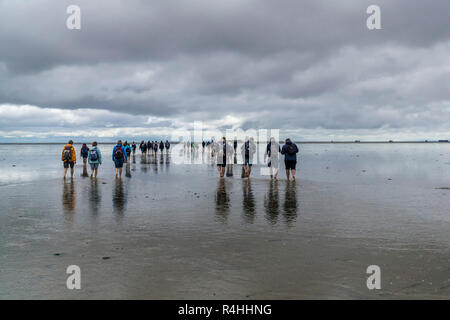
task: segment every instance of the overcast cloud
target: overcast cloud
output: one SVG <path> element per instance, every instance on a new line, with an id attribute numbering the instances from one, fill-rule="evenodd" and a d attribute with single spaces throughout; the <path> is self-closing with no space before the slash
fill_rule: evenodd
<path id="1" fill-rule="evenodd" d="M 138 139 L 146 137 L 163 138 L 178 130 L 190 129 L 194 121 L 204 121 L 207 128 L 280 129 L 282 134 L 301 140 L 392 139 L 402 140 L 450 138 L 450 27 L 450 2 L 446 0 L 425 1 L 421 0 L 326 0 L 232 0 L 222 1 L 200 0 L 126 0 L 57 0 L 0 0 L 0 142 L 40 139 L 56 142 L 69 136 L 82 140 L 89 137 L 110 140 L 117 137 Z M 380 5 L 382 12 L 382 30 L 369 31 L 366 27 L 366 8 L 372 4 Z M 66 25 L 66 9 L 71 3 L 81 7 L 81 30 L 67 30 Z"/>

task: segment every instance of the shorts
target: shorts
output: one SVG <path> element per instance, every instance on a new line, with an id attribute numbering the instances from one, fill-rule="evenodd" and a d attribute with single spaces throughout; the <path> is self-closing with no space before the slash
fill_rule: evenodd
<path id="1" fill-rule="evenodd" d="M 98 169 L 99 165 L 99 163 L 90 163 L 91 170 L 93 170 Z"/>
<path id="2" fill-rule="evenodd" d="M 114 159 L 115 168 L 122 168 L 124 163 L 124 159 Z"/>
<path id="3" fill-rule="evenodd" d="M 222 163 L 218 163 L 217 166 L 220 167 L 226 167 L 226 156 L 223 156 L 222 161 Z M 220 157 L 218 160 L 219 162 Z"/>
<path id="4" fill-rule="evenodd" d="M 294 170 L 296 169 L 296 165 L 297 161 L 295 160 L 285 160 L 285 164 L 286 170 L 290 170 L 288 169 Z"/>
<path id="5" fill-rule="evenodd" d="M 74 164 L 76 163 L 72 162 L 66 162 L 65 160 L 64 164 L 64 168 L 69 168 L 70 165 L 70 168 L 74 168 Z"/>
<path id="6" fill-rule="evenodd" d="M 244 164 L 244 166 L 248 166 L 251 167 L 252 165 L 251 161 L 250 163 L 250 159 L 249 157 L 245 157 Z"/>

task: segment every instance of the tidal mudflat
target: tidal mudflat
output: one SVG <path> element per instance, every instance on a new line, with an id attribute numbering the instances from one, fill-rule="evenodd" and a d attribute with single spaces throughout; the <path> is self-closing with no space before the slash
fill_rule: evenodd
<path id="1" fill-rule="evenodd" d="M 259 173 L 262 166 L 255 165 L 251 179 L 240 179 L 241 165 L 233 165 L 234 175 L 221 180 L 207 153 L 186 154 L 175 148 L 170 155 L 141 157 L 139 151 L 121 180 L 114 179 L 110 145 L 101 145 L 104 161 L 96 181 L 82 175 L 82 164 L 77 162 L 74 179 L 62 180 L 61 145 L 44 144 L 16 145 L 0 145 L 0 299 L 320 299 L 398 299 L 403 298 L 450 299 L 450 144 L 395 144 L 300 144 L 297 182 L 286 182 L 283 169 L 277 182 Z M 66 269 L 70 264 L 81 267 L 81 290 L 68 290 Z M 381 267 L 381 290 L 368 290 L 366 269 L 370 264 Z M 81 145 L 75 145 L 78 154 Z"/>

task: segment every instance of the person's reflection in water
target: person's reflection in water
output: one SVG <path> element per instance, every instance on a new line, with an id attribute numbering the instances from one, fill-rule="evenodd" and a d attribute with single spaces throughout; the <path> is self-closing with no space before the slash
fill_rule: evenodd
<path id="1" fill-rule="evenodd" d="M 63 183 L 63 187 L 62 204 L 65 211 L 71 213 L 75 211 L 76 203 L 76 199 L 74 182 L 71 178 L 69 182 L 67 182 Z"/>
<path id="2" fill-rule="evenodd" d="M 219 179 L 215 198 L 216 206 L 216 214 L 217 220 L 223 223 L 225 223 L 227 220 L 229 212 L 229 204 L 230 200 L 229 195 L 228 195 L 226 190 L 225 179 Z"/>
<path id="3" fill-rule="evenodd" d="M 251 183 L 250 179 L 246 179 L 244 180 L 243 181 L 243 202 L 244 218 L 245 222 L 250 223 L 254 223 L 255 215 L 255 201 L 253 191 L 252 193 Z"/>
<path id="4" fill-rule="evenodd" d="M 166 167 L 166 171 L 168 171 L 170 163 L 170 158 L 168 153 L 166 153 L 165 163 Z"/>
<path id="5" fill-rule="evenodd" d="M 74 216 L 76 205 L 76 200 L 75 187 L 73 179 L 72 180 L 71 178 L 69 182 L 63 182 L 62 203 L 62 204 L 64 215 L 65 222 L 69 224 L 67 225 L 72 225 L 74 221 Z"/>
<path id="6" fill-rule="evenodd" d="M 141 172 L 142 170 L 145 174 L 147 171 L 147 158 L 146 154 L 143 154 L 141 157 L 141 162 L 140 160 L 141 168 Z"/>
<path id="7" fill-rule="evenodd" d="M 152 158 L 151 165 L 152 163 L 154 173 L 157 174 L 158 172 L 158 162 L 157 155 L 154 155 Z"/>
<path id="8" fill-rule="evenodd" d="M 125 166 L 125 176 L 129 178 L 131 178 L 131 165 L 129 160 L 128 160 Z"/>
<path id="9" fill-rule="evenodd" d="M 134 154 L 132 157 L 132 162 L 131 171 L 135 172 L 136 170 L 136 157 Z"/>
<path id="10" fill-rule="evenodd" d="M 87 164 L 85 163 L 83 163 L 83 171 L 81 175 L 83 177 L 89 177 L 87 170 Z"/>
<path id="11" fill-rule="evenodd" d="M 286 183 L 285 198 L 283 207 L 284 211 L 284 217 L 285 221 L 288 226 L 292 226 L 295 222 L 297 217 L 297 209 L 298 203 L 297 205 L 296 188 L 296 182 L 295 180 L 291 181 L 287 180 Z"/>
<path id="12" fill-rule="evenodd" d="M 266 218 L 269 223 L 273 225 L 277 224 L 279 213 L 279 199 L 278 184 L 278 180 L 274 180 L 272 178 L 269 182 L 269 189 L 265 199 L 264 204 L 266 211 Z"/>
<path id="13" fill-rule="evenodd" d="M 126 206 L 127 199 L 127 195 L 124 191 L 123 183 L 122 179 L 115 179 L 115 184 L 113 198 L 113 209 L 117 216 L 122 217 Z"/>
<path id="14" fill-rule="evenodd" d="M 89 198 L 89 202 L 92 215 L 95 219 L 97 217 L 99 209 L 101 202 L 101 196 L 99 192 L 98 181 L 97 179 L 91 179 L 90 184 L 91 190 L 90 188 Z"/>

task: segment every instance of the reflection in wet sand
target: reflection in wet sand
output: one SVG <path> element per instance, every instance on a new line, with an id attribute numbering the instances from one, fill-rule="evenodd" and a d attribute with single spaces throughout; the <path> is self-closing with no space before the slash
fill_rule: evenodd
<path id="1" fill-rule="evenodd" d="M 125 177 L 131 178 L 131 168 L 130 161 L 128 161 L 125 165 Z"/>
<path id="2" fill-rule="evenodd" d="M 145 173 L 147 172 L 147 155 L 145 154 L 144 153 L 141 157 L 141 162 L 140 160 L 141 167 L 141 171 Z"/>
<path id="3" fill-rule="evenodd" d="M 231 164 L 227 164 L 226 167 L 226 176 L 229 177 L 233 176 L 233 165 Z"/>
<path id="4" fill-rule="evenodd" d="M 216 216 L 218 221 L 222 222 L 226 222 L 229 212 L 229 206 L 230 198 L 226 190 L 225 179 L 219 179 L 215 198 L 216 206 Z"/>
<path id="5" fill-rule="evenodd" d="M 249 223 L 253 223 L 255 218 L 255 200 L 254 195 L 252 191 L 251 184 L 251 180 L 249 179 L 244 179 L 243 182 L 243 204 L 244 218 L 245 222 Z"/>
<path id="6" fill-rule="evenodd" d="M 123 215 L 127 200 L 127 194 L 124 190 L 123 183 L 122 179 L 116 179 L 115 184 L 113 196 L 113 207 L 115 212 L 120 215 Z"/>
<path id="7" fill-rule="evenodd" d="M 97 179 L 91 179 L 90 184 L 89 201 L 89 205 L 91 209 L 92 215 L 95 218 L 98 214 L 99 209 L 101 202 L 101 196 L 99 192 L 98 181 Z"/>
<path id="8" fill-rule="evenodd" d="M 67 183 L 65 180 L 63 184 L 62 201 L 62 205 L 64 216 L 64 223 L 67 227 L 71 228 L 74 222 L 75 216 L 76 200 L 75 185 L 73 179 L 70 179 Z"/>
<path id="9" fill-rule="evenodd" d="M 87 177 L 89 176 L 87 170 L 87 165 L 85 162 L 83 165 L 83 173 L 80 175 L 83 177 Z"/>
<path id="10" fill-rule="evenodd" d="M 298 207 L 296 195 L 296 182 L 294 181 L 286 181 L 286 186 L 284 203 L 283 207 L 284 211 L 283 217 L 284 216 L 285 221 L 288 226 L 292 226 L 295 222 L 297 217 L 297 207 Z"/>
<path id="11" fill-rule="evenodd" d="M 169 169 L 170 163 L 170 157 L 168 153 L 166 153 L 165 166 L 166 164 L 166 173 Z"/>
<path id="12" fill-rule="evenodd" d="M 279 199 L 278 184 L 278 180 L 273 179 L 269 181 L 269 188 L 266 196 L 264 201 L 264 205 L 266 212 L 266 218 L 269 223 L 274 225 L 277 223 L 279 214 Z"/>
<path id="13" fill-rule="evenodd" d="M 69 179 L 71 180 L 68 182 L 64 182 L 63 185 L 62 204 L 63 208 L 66 213 L 74 213 L 76 205 L 76 202 L 75 187 L 73 179 Z"/>

